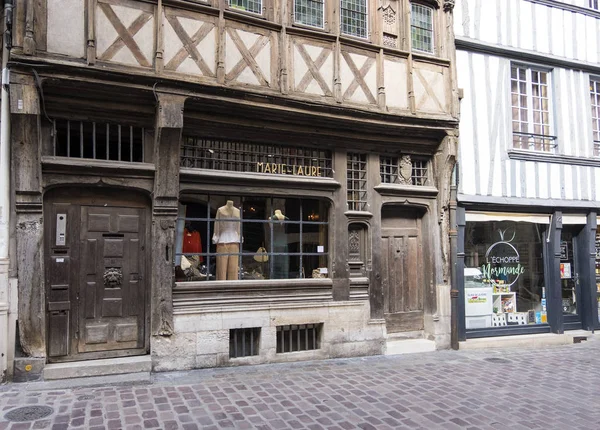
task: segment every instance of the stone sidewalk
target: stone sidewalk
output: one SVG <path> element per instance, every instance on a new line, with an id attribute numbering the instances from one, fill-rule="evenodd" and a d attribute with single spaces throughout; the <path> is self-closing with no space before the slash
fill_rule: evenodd
<path id="1" fill-rule="evenodd" d="M 239 429 L 516 429 L 600 429 L 600 341 L 594 340 L 580 344 L 535 350 L 519 349 L 475 351 L 446 351 L 400 356 L 387 356 L 155 374 L 151 384 L 43 390 L 43 385 L 32 389 L 24 383 L 0 386 L 0 429 L 204 429 L 234 428 Z M 47 417 L 24 422 L 9 422 L 5 415 L 20 406 L 47 406 L 50 413 Z"/>

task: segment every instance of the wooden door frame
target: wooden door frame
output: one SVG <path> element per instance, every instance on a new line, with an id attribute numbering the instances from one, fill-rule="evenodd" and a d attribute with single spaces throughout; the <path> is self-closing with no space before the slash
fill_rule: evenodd
<path id="1" fill-rule="evenodd" d="M 83 205 L 88 206 L 99 206 L 136 208 L 144 211 L 145 218 L 144 227 L 139 236 L 144 238 L 145 249 L 140 252 L 140 257 L 147 262 L 151 261 L 151 230 L 152 218 L 150 197 L 141 191 L 112 187 L 86 187 L 66 185 L 45 190 L 43 201 L 44 231 L 43 253 L 45 262 L 51 255 L 54 223 L 51 217 L 53 203 L 60 203 L 77 205 L 79 216 Z M 44 313 L 46 332 L 46 343 L 47 361 L 52 362 L 58 362 L 77 361 L 139 355 L 144 355 L 150 353 L 150 332 L 152 273 L 152 265 L 145 263 L 143 271 L 143 277 L 145 282 L 144 295 L 144 346 L 138 349 L 77 353 L 78 339 L 75 335 L 75 331 L 79 326 L 79 318 L 80 306 L 77 298 L 80 286 L 80 231 L 81 221 L 75 226 L 76 244 L 77 250 L 70 252 L 77 258 L 73 262 L 72 277 L 69 295 L 71 303 L 69 329 L 72 331 L 69 336 L 69 355 L 57 357 L 50 357 L 48 351 L 50 346 L 49 339 L 49 314 L 47 296 L 49 285 L 45 281 L 44 298 Z M 44 279 L 48 279 L 48 265 L 44 264 Z"/>

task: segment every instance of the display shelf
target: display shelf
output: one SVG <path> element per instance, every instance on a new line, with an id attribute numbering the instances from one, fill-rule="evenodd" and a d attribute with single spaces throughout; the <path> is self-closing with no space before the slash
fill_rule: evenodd
<path id="1" fill-rule="evenodd" d="M 492 293 L 492 306 L 495 311 L 499 313 L 512 313 L 516 312 L 516 292 L 499 292 L 495 293 Z"/>

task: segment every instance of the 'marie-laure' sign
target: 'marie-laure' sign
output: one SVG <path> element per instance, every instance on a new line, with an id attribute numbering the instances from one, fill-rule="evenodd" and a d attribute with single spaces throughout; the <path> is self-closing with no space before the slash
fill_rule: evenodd
<path id="1" fill-rule="evenodd" d="M 320 177 L 322 176 L 321 171 L 321 167 L 317 166 L 313 166 L 291 165 L 280 163 L 269 163 L 257 162 L 256 169 L 257 173 L 264 173 L 279 174 L 303 176 Z"/>

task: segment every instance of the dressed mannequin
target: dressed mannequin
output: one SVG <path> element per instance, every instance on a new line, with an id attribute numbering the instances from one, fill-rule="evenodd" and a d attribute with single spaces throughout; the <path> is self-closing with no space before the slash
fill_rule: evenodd
<path id="1" fill-rule="evenodd" d="M 287 253 L 288 251 L 287 236 L 284 222 L 273 222 L 272 232 L 273 230 L 273 253 Z M 273 279 L 285 279 L 289 278 L 289 255 L 275 255 L 273 258 Z M 271 217 L 271 220 L 276 221 L 283 221 L 289 219 L 278 209 L 276 209 Z"/>
<path id="2" fill-rule="evenodd" d="M 238 266 L 239 261 L 240 227 L 240 210 L 233 205 L 233 201 L 228 200 L 225 205 L 217 209 L 214 225 L 214 232 L 212 240 L 216 247 L 217 254 L 216 259 L 216 280 L 237 280 L 239 271 Z"/>

